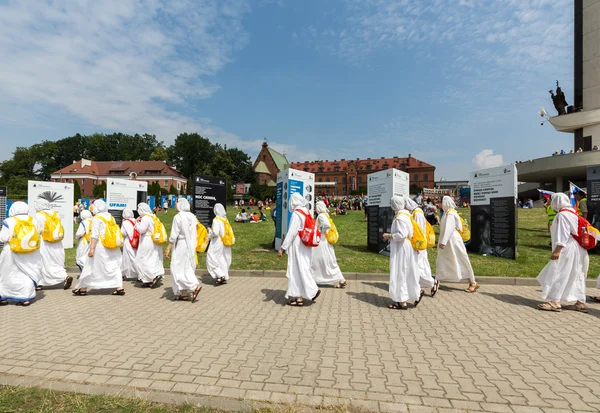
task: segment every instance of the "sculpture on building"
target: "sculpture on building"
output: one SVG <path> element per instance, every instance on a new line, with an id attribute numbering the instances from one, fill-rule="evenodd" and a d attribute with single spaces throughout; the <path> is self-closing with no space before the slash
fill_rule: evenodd
<path id="1" fill-rule="evenodd" d="M 549 92 L 551 95 L 552 100 L 555 107 L 558 113 L 558 115 L 563 115 L 566 113 L 565 108 L 568 104 L 566 100 L 565 96 L 561 89 L 559 85 L 559 81 L 556 82 L 557 86 L 555 94 L 551 89 Z"/>

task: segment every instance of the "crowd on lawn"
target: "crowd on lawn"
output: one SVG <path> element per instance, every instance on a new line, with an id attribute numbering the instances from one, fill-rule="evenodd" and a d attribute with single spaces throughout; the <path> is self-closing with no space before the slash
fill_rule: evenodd
<path id="1" fill-rule="evenodd" d="M 206 253 L 206 267 L 216 286 L 228 283 L 235 235 L 222 204 L 214 205 L 214 218 L 209 228 L 205 228 L 190 211 L 188 199 L 180 198 L 176 205 L 176 212 L 169 235 L 155 212 L 145 203 L 138 204 L 136 219 L 132 210 L 124 209 L 120 228 L 102 200 L 94 201 L 89 211 L 77 205 L 76 261 L 81 272 L 72 295 L 85 296 L 90 289 L 111 289 L 114 296 L 125 296 L 123 280 L 135 280 L 149 288 L 157 288 L 164 276 L 163 257 L 171 258 L 172 289 L 177 301 L 196 301 L 202 288 L 196 276 L 198 253 Z M 440 200 L 418 196 L 413 199 L 394 196 L 389 203 L 395 215 L 390 231 L 382 234 L 383 241 L 390 243 L 390 270 L 389 293 L 392 300 L 390 309 L 407 309 L 410 300 L 416 308 L 427 290 L 432 297 L 438 292 L 440 282 L 468 282 L 467 292 L 474 293 L 479 289 L 465 246 L 468 225 L 458 213 L 455 200 L 447 195 Z M 65 253 L 62 243 L 64 231 L 59 215 L 47 201 L 39 200 L 35 202 L 36 216 L 29 216 L 29 207 L 23 202 L 14 202 L 0 232 L 0 242 L 5 244 L 0 257 L 0 306 L 12 301 L 27 307 L 35 298 L 38 289 L 60 285 L 68 290 L 74 281 L 64 268 Z M 293 193 L 289 202 L 292 215 L 278 255 L 287 254 L 287 272 L 288 288 L 285 296 L 290 306 L 302 306 L 305 300 L 316 300 L 322 292 L 317 285 L 328 284 L 340 288 L 346 287 L 347 283 L 337 263 L 335 249 L 339 235 L 331 215 L 346 213 L 350 210 L 368 210 L 366 197 L 354 197 L 336 199 L 324 197 L 317 202 L 314 214 L 303 196 Z M 561 311 L 561 303 L 576 302 L 568 308 L 587 313 L 585 290 L 589 259 L 579 231 L 587 213 L 585 200 L 580 197 L 577 208 L 573 208 L 568 195 L 557 193 L 546 203 L 552 242 L 551 260 L 538 277 L 545 302 L 539 305 L 540 310 Z M 267 221 L 267 210 L 275 222 L 276 210 L 273 200 L 238 202 L 236 220 L 241 223 Z M 432 273 L 427 254 L 428 248 L 438 248 L 435 278 Z M 435 240 L 434 225 L 439 225 L 439 238 Z M 600 238 L 597 232 L 590 231 L 589 237 Z"/>

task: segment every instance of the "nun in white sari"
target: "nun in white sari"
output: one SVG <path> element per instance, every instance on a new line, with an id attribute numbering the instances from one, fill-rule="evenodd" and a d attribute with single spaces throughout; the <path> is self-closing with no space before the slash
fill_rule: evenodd
<path id="1" fill-rule="evenodd" d="M 124 209 L 122 213 L 122 218 L 121 230 L 124 241 L 122 255 L 121 271 L 124 279 L 133 279 L 137 280 L 139 278 L 137 268 L 135 263 L 137 251 L 132 244 L 132 240 L 134 239 L 135 227 L 134 215 L 132 209 Z M 140 239 L 138 237 L 137 242 L 139 243 Z"/>
<path id="2" fill-rule="evenodd" d="M 317 224 L 321 234 L 321 240 L 319 246 L 312 249 L 311 274 L 317 284 L 333 285 L 337 288 L 344 288 L 347 284 L 345 279 L 337 263 L 334 247 L 327 240 L 325 235 L 331 226 L 329 220 L 329 216 L 327 207 L 323 201 L 319 201 L 316 205 L 316 212 L 319 214 L 317 218 Z"/>
<path id="3" fill-rule="evenodd" d="M 88 254 L 90 247 L 92 224 L 92 214 L 89 210 L 84 210 L 79 214 L 80 221 L 78 229 L 75 235 L 75 237 L 78 241 L 76 252 L 76 264 L 79 268 L 81 273 L 86 263 L 88 258 Z"/>
<path id="4" fill-rule="evenodd" d="M 542 299 L 547 301 L 537 306 L 540 310 L 561 312 L 561 302 L 575 302 L 577 304 L 563 308 L 584 312 L 589 311 L 585 303 L 586 299 L 586 280 L 589 264 L 589 257 L 587 251 L 571 236 L 578 233 L 578 216 L 572 206 L 568 196 L 562 193 L 554 193 L 551 198 L 551 207 L 557 214 L 551 226 L 552 253 L 550 262 L 541 271 L 537 278 L 542 287 Z"/>
<path id="5" fill-rule="evenodd" d="M 42 273 L 38 283 L 37 290 L 43 287 L 52 286 L 63 284 L 63 289 L 69 289 L 73 281 L 73 277 L 69 276 L 64 268 L 65 256 L 64 248 L 61 241 L 55 242 L 49 242 L 41 239 L 40 251 L 42 258 Z M 39 222 L 43 230 L 46 219 L 46 214 L 51 215 L 57 213 L 52 210 L 51 204 L 47 201 L 42 199 L 35 200 L 36 218 Z"/>
<path id="6" fill-rule="evenodd" d="M 13 237 L 17 220 L 28 220 L 29 206 L 23 202 L 15 202 L 11 207 L 9 211 L 9 218 L 3 221 L 0 233 L 0 242 L 6 243 L 0 255 L 0 305 L 4 305 L 13 300 L 18 305 L 28 306 L 32 300 L 36 298 L 36 286 L 42 270 L 42 259 L 39 249 L 35 251 L 27 253 L 19 253 L 13 252 L 7 243 Z M 38 234 L 43 229 L 39 223 L 34 217 L 33 221 L 37 228 Z"/>
<path id="7" fill-rule="evenodd" d="M 216 203 L 213 210 L 215 215 L 209 233 L 210 244 L 209 244 L 206 257 L 206 264 L 208 272 L 215 281 L 215 285 L 225 284 L 229 279 L 229 270 L 232 260 L 232 256 L 231 247 L 223 245 L 222 238 L 225 234 L 225 225 L 223 220 L 227 220 L 226 211 L 222 204 Z"/>
<path id="8" fill-rule="evenodd" d="M 444 196 L 442 200 L 442 208 L 444 212 L 440 222 L 440 233 L 438 243 L 438 254 L 436 262 L 436 280 L 441 281 L 456 282 L 469 281 L 469 286 L 465 291 L 471 293 L 475 293 L 478 289 L 480 285 L 476 283 L 474 273 L 462 238 L 458 231 L 463 229 L 460 218 L 456 210 L 456 205 L 450 196 Z"/>
<path id="9" fill-rule="evenodd" d="M 320 295 L 320 291 L 314 279 L 311 275 L 311 260 L 314 247 L 305 246 L 302 242 L 299 235 L 299 231 L 303 229 L 305 224 L 305 216 L 311 213 L 305 206 L 306 202 L 301 194 L 295 192 L 291 197 L 289 203 L 289 210 L 293 211 L 285 238 L 278 253 L 281 258 L 285 250 L 288 254 L 288 262 L 286 276 L 288 280 L 288 288 L 285 297 L 287 299 L 291 299 L 288 304 L 294 306 L 302 306 L 305 298 L 314 301 Z"/>
<path id="10" fill-rule="evenodd" d="M 165 257 L 168 258 L 172 249 L 173 251 L 170 268 L 173 292 L 179 301 L 189 301 L 188 293 L 192 292 L 192 302 L 195 301 L 201 289 L 195 273 L 197 265 L 197 255 L 196 251 L 197 241 L 197 227 L 198 221 L 194 214 L 190 213 L 190 205 L 187 199 L 181 197 L 176 204 L 178 213 L 173 220 L 171 232 L 169 240 L 170 243 L 165 252 Z"/>
<path id="11" fill-rule="evenodd" d="M 422 250 L 417 256 L 420 277 L 419 282 L 421 288 L 427 288 L 431 290 L 430 294 L 433 298 L 439 289 L 439 281 L 434 279 L 432 276 L 432 272 L 428 258 L 428 250 Z M 406 208 L 412 215 L 414 220 L 416 221 L 423 232 L 423 234 L 427 234 L 427 222 L 423 211 L 416 202 L 409 198 L 406 198 Z"/>
<path id="12" fill-rule="evenodd" d="M 390 242 L 390 275 L 389 292 L 394 304 L 389 305 L 389 309 L 408 309 L 407 300 L 415 300 L 415 307 L 418 305 L 423 295 L 419 282 L 420 274 L 418 265 L 417 251 L 413 248 L 409 238 L 413 236 L 413 229 L 409 214 L 405 209 L 405 202 L 404 198 L 397 196 L 393 196 L 390 201 L 391 208 L 396 214 L 391 227 L 391 232 L 382 234 L 384 239 Z"/>
<path id="13" fill-rule="evenodd" d="M 135 260 L 135 266 L 138 272 L 138 278 L 146 286 L 153 288 L 157 286 L 160 280 L 164 276 L 163 257 L 162 246 L 157 244 L 152 240 L 152 236 L 154 229 L 154 215 L 147 203 L 138 203 L 138 212 L 139 216 L 135 227 L 140 235 L 140 241 Z"/>
<path id="14" fill-rule="evenodd" d="M 97 200 L 93 203 L 93 207 L 94 218 L 92 219 L 91 242 L 87 261 L 80 276 L 78 283 L 73 291 L 73 295 L 83 296 L 87 295 L 88 289 L 104 289 L 115 288 L 113 295 L 124 295 L 123 282 L 120 265 L 122 258 L 121 250 L 118 248 L 113 248 L 109 249 L 104 247 L 100 239 L 105 236 L 106 229 L 106 225 L 99 217 L 109 221 L 112 217 L 107 211 L 107 206 L 105 202 L 101 200 Z"/>

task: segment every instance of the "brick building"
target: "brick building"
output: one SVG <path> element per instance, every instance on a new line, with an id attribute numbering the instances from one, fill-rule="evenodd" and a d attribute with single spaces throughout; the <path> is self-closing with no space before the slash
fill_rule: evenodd
<path id="1" fill-rule="evenodd" d="M 187 189 L 187 178 L 174 168 L 161 161 L 94 161 L 82 159 L 57 171 L 51 175 L 51 182 L 64 182 L 73 183 L 76 179 L 81 187 L 82 195 L 88 197 L 92 196 L 94 186 L 99 184 L 109 178 L 134 179 L 146 181 L 149 183 L 158 182 L 162 188 L 169 190 L 171 185 L 181 193 L 186 193 Z"/>
<path id="2" fill-rule="evenodd" d="M 266 138 L 262 144 L 262 148 L 255 161 L 253 167 L 257 175 L 257 180 L 260 185 L 267 185 L 275 188 L 277 181 L 277 174 L 290 166 L 289 162 L 284 154 L 281 154 L 268 146 Z"/>
<path id="3" fill-rule="evenodd" d="M 398 169 L 408 173 L 410 177 L 411 192 L 421 188 L 433 188 L 435 167 L 413 157 L 409 154 L 407 158 L 392 157 L 394 158 L 364 159 L 348 160 L 344 159 L 331 161 L 310 161 L 292 163 L 290 167 L 296 169 L 314 173 L 316 183 L 323 182 L 335 182 L 334 186 L 325 186 L 319 189 L 317 193 L 331 196 L 341 196 L 350 195 L 353 191 L 366 193 L 367 177 L 371 173 L 390 168 Z"/>

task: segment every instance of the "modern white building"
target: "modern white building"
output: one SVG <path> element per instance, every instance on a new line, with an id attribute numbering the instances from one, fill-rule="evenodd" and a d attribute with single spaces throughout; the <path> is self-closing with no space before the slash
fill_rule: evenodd
<path id="1" fill-rule="evenodd" d="M 600 151 L 593 151 L 594 146 L 600 147 L 600 0 L 574 0 L 574 92 L 573 107 L 565 114 L 552 117 L 548 120 L 558 132 L 573 133 L 573 154 L 547 157 L 520 163 L 517 166 L 519 182 L 535 183 L 541 188 L 545 188 L 560 192 L 567 190 L 569 181 L 578 182 L 586 182 L 586 167 L 592 165 L 600 165 Z M 583 153 L 576 153 L 579 148 L 583 149 Z"/>

